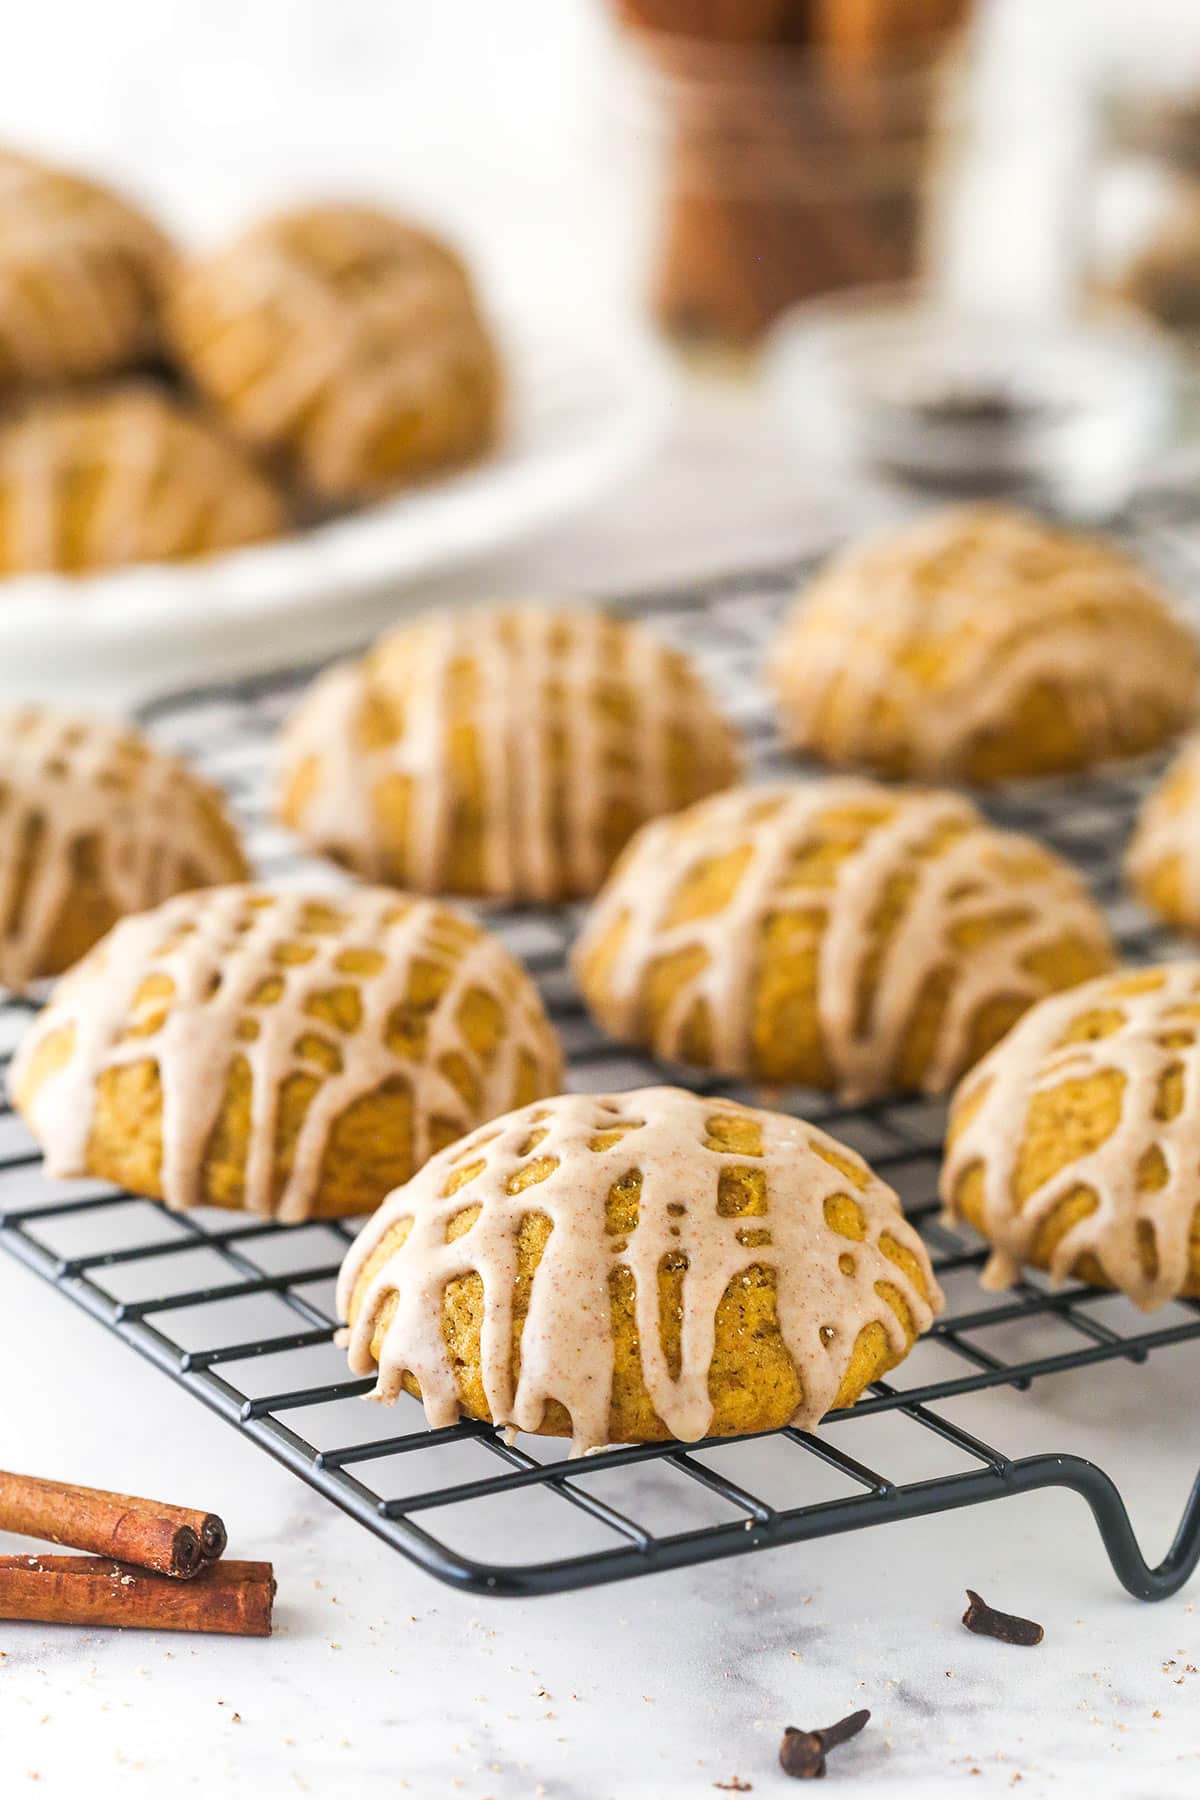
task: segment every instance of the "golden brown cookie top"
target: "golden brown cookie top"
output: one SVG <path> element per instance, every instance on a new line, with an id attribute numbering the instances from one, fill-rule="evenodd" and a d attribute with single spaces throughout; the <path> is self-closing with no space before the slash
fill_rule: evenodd
<path id="1" fill-rule="evenodd" d="M 238 838 L 218 793 L 185 765 L 121 723 L 45 707 L 0 710 L 0 982 L 17 989 L 62 966 L 56 947 L 82 881 L 92 882 L 112 915 L 139 912 L 180 890 L 243 878 L 247 869 Z"/>
<path id="2" fill-rule="evenodd" d="M 0 426 L 0 571 L 87 571 L 143 562 L 187 558 L 268 538 L 285 529 L 285 508 L 276 490 L 244 453 L 199 415 L 149 384 L 128 383 L 105 391 L 39 401 Z"/>
<path id="3" fill-rule="evenodd" d="M 499 1424 L 536 1431 L 548 1401 L 557 1401 L 571 1417 L 575 1455 L 606 1441 L 613 1370 L 610 1277 L 626 1268 L 636 1281 L 642 1374 L 655 1411 L 672 1435 L 690 1441 L 704 1436 L 714 1411 L 708 1387 L 716 1311 L 730 1283 L 754 1264 L 774 1271 L 779 1329 L 802 1382 L 803 1402 L 795 1423 L 811 1427 L 830 1408 L 861 1330 L 876 1321 L 900 1355 L 908 1345 L 895 1298 L 919 1332 L 927 1329 L 941 1298 L 922 1242 L 904 1219 L 895 1195 L 856 1154 L 804 1121 L 672 1088 L 650 1088 L 611 1096 L 565 1095 L 511 1113 L 442 1152 L 386 1201 L 351 1247 L 338 1282 L 339 1314 L 354 1319 L 349 1335 L 351 1366 L 359 1375 L 376 1371 L 371 1345 L 380 1311 L 390 1299 L 396 1303 L 381 1346 L 376 1393 L 394 1400 L 405 1372 L 417 1377 L 431 1426 L 449 1426 L 460 1414 L 459 1394 L 442 1330 L 441 1301 L 446 1284 L 468 1271 L 481 1275 L 487 1302 L 482 1377 L 491 1417 Z M 533 1211 L 549 1217 L 552 1228 L 532 1285 L 515 1387 L 510 1346 L 514 1251 L 522 1218 Z M 658 1274 L 664 1258 L 685 1258 L 679 1366 L 670 1367 L 660 1330 Z M 397 1227 L 412 1220 L 401 1243 Z M 467 1230 L 451 1229 L 466 1214 Z"/>
<path id="4" fill-rule="evenodd" d="M 9 150 L 0 150 L 0 386 L 37 385 L 118 371 L 150 352 L 158 341 L 158 294 L 172 253 L 158 227 L 116 193 L 98 183 Z"/>
<path id="5" fill-rule="evenodd" d="M 841 554 L 810 584 L 781 635 L 771 670 L 786 728 L 793 741 L 834 760 L 927 777 L 966 775 L 982 780 L 1073 766 L 1160 742 L 1188 716 L 1196 693 L 1197 651 L 1191 633 L 1173 616 L 1153 582 L 1117 547 L 1001 506 L 979 505 L 942 510 Z M 1006 741 L 1013 731 L 1025 730 L 1028 742 Z"/>
<path id="6" fill-rule="evenodd" d="M 292 1222 L 309 1216 L 331 1131 L 350 1107 L 385 1084 L 402 1082 L 412 1097 L 415 1163 L 436 1146 L 510 1104 L 520 1062 L 528 1064 L 535 1091 L 552 1091 L 562 1077 L 559 1047 L 531 981 L 497 941 L 471 921 L 436 904 L 364 887 L 327 897 L 226 886 L 183 896 L 116 926 L 62 984 L 22 1045 L 12 1069 L 11 1091 L 44 1148 L 51 1174 L 86 1173 L 88 1135 L 103 1072 L 147 1059 L 156 1065 L 162 1092 L 162 1196 L 173 1209 L 193 1205 L 200 1193 L 203 1165 L 235 1057 L 250 1071 L 252 1103 L 245 1183 L 245 1208 Z M 297 1076 L 310 1077 L 315 1090 L 303 1118 L 286 1181 L 276 1199 L 275 1132 L 284 1089 Z M 53 1043 L 64 1044 L 64 1056 L 42 1051 Z"/>
<path id="7" fill-rule="evenodd" d="M 464 264 L 436 235 L 370 206 L 334 203 L 291 211 L 258 223 L 223 248 L 182 268 L 169 297 L 168 320 L 174 340 L 192 376 L 246 441 L 293 456 L 298 477 L 328 498 L 363 497 L 482 449 L 494 429 L 499 387 L 495 357 Z"/>
<path id="8" fill-rule="evenodd" d="M 980 1189 L 973 1215 L 994 1249 L 984 1285 L 1007 1287 L 1025 1262 L 1044 1264 L 1061 1281 L 1082 1261 L 1097 1265 L 1106 1280 L 1148 1310 L 1184 1291 L 1198 1201 L 1196 1172 L 1200 1167 L 1200 1110 L 1193 1101 L 1200 1078 L 1200 962 L 1188 961 L 1100 978 L 1039 1003 L 969 1075 L 954 1097 L 941 1195 L 950 1211 L 961 1214 L 968 1179 Z M 1053 1228 L 1056 1217 L 1070 1222 L 1061 1236 Z"/>
<path id="9" fill-rule="evenodd" d="M 969 1061 L 977 1022 L 991 1005 L 1027 1006 L 1055 985 L 1054 959 L 1084 957 L 1088 974 L 1111 961 L 1107 926 L 1072 869 L 1033 840 L 994 829 L 965 797 L 946 792 L 894 789 L 855 776 L 731 789 L 641 829 L 598 898 L 577 947 L 576 961 L 589 1001 L 616 1037 L 643 1042 L 652 987 L 672 968 L 681 973 L 651 1034 L 657 1053 L 684 1062 L 697 1035 L 706 1041 L 710 1066 L 740 1077 L 760 1073 L 754 1040 L 756 996 L 772 967 L 813 948 L 817 960 L 814 1003 L 830 1086 L 856 1101 L 895 1087 L 906 1041 L 935 986 L 941 994 L 919 1084 L 941 1093 Z"/>
<path id="10" fill-rule="evenodd" d="M 543 900 L 594 892 L 619 849 L 641 820 L 690 801 L 737 777 L 740 748 L 690 661 L 641 628 L 594 611 L 529 605 L 433 614 L 386 637 L 366 659 L 327 671 L 307 695 L 284 733 L 282 815 L 310 844 L 369 876 L 432 892 L 469 892 Z"/>

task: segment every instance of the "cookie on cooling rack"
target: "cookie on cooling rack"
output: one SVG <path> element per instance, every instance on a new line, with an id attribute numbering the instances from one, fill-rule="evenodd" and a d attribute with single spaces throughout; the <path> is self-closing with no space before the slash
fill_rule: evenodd
<path id="1" fill-rule="evenodd" d="M 793 745 L 835 763 L 894 775 L 985 782 L 1080 769 L 1159 746 L 1191 718 L 1197 695 L 1197 650 L 1192 636 L 1171 612 L 1153 583 L 1116 547 L 1005 508 L 975 505 L 941 511 L 837 557 L 801 597 L 775 649 L 772 672 L 784 733 Z"/>
<path id="2" fill-rule="evenodd" d="M 815 1423 L 832 1407 L 853 1404 L 867 1384 L 901 1361 L 942 1302 L 924 1246 L 902 1215 L 897 1198 L 855 1153 L 801 1120 L 667 1087 L 608 1096 L 566 1095 L 515 1111 L 436 1156 L 371 1219 L 347 1256 L 339 1282 L 339 1313 L 349 1320 L 350 1365 L 356 1374 L 378 1373 L 377 1396 L 393 1402 L 402 1388 L 422 1398 L 431 1427 L 450 1425 L 462 1414 L 552 1436 L 571 1435 L 576 1453 L 610 1442 L 686 1439 Z"/>
<path id="3" fill-rule="evenodd" d="M 159 343 L 159 300 L 170 258 L 169 245 L 157 226 L 120 196 L 98 183 L 9 150 L 0 150 L 0 392 L 101 376 L 127 368 L 151 354 Z"/>
<path id="4" fill-rule="evenodd" d="M 233 429 L 249 444 L 283 456 L 302 485 L 328 501 L 366 500 L 480 456 L 497 432 L 501 385 L 497 355 L 478 308 L 470 278 L 458 256 L 434 235 L 365 205 L 332 204 L 305 208 L 260 223 L 226 248 L 183 267 L 172 287 L 166 312 L 173 347 L 193 379 Z"/>
<path id="5" fill-rule="evenodd" d="M 897 1091 L 943 1092 L 1039 998 L 1112 966 L 1108 927 L 1069 866 L 1031 839 L 997 830 L 963 797 L 944 792 L 892 789 L 858 777 L 732 789 L 641 829 L 593 906 L 575 953 L 576 970 L 589 1007 L 607 1032 L 669 1060 L 712 1068 L 726 1076 L 831 1089 L 854 1101 Z"/>
<path id="6" fill-rule="evenodd" d="M 39 571 L 81 573 L 138 563 L 192 558 L 277 536 L 286 526 L 286 511 L 278 491 L 239 448 L 182 403 L 149 384 L 127 383 L 111 389 L 40 401 L 0 425 L 0 574 Z"/>
<path id="7" fill-rule="evenodd" d="M 280 816 L 314 848 L 362 874 L 412 889 L 548 902 L 594 893 L 628 836 L 648 817 L 678 807 L 737 779 L 740 748 L 689 660 L 635 625 L 589 610 L 526 605 L 430 615 L 384 638 L 364 660 L 327 671 L 304 698 L 284 737 Z"/>
<path id="8" fill-rule="evenodd" d="M 953 1098 L 941 1197 L 952 1214 L 971 1223 L 994 1247 L 983 1281 L 994 1288 L 1011 1284 L 1024 1264 L 1121 1290 L 1147 1311 L 1176 1296 L 1200 1297 L 1200 1117 L 1194 1100 L 1200 1075 L 1200 962 L 1190 961 L 1111 975 L 1041 1002 L 967 1078 Z"/>
<path id="9" fill-rule="evenodd" d="M 0 710 L 0 984 L 16 990 L 68 968 L 96 943 L 119 917 L 155 905 L 179 891 L 243 879 L 247 871 L 239 839 L 217 791 L 177 760 L 122 724 L 43 707 Z"/>
<path id="10" fill-rule="evenodd" d="M 1171 924 L 1200 932 L 1200 735 L 1190 739 L 1143 804 L 1126 859 L 1126 873 L 1131 885 L 1145 904 Z"/>
<path id="11" fill-rule="evenodd" d="M 296 1221 L 366 1212 L 437 1150 L 487 1118 L 557 1089 L 562 1073 L 558 1042 L 529 977 L 495 939 L 465 918 L 434 903 L 366 887 L 328 898 L 227 886 L 185 896 L 119 924 L 64 981 L 20 1048 L 11 1074 L 11 1095 L 44 1150 L 49 1173 L 105 1178 L 180 1209 L 203 1202 Z"/>

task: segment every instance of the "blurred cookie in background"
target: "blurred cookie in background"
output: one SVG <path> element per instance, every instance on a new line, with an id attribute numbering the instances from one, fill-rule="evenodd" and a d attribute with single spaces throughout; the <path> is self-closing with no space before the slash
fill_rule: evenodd
<path id="1" fill-rule="evenodd" d="M 1198 660 L 1196 642 L 1151 578 L 1116 546 L 1004 506 L 980 504 L 937 511 L 837 556 L 800 597 L 775 649 L 772 674 L 784 734 L 791 744 L 837 765 L 866 768 L 888 775 L 981 783 L 1076 770 L 1158 747 L 1190 720 L 1196 703 Z"/>
<path id="2" fill-rule="evenodd" d="M 433 234 L 367 205 L 333 204 L 305 207 L 256 224 L 224 249 L 185 265 L 173 285 L 168 308 L 170 344 L 185 370 L 241 439 L 262 451 L 275 453 L 304 488 L 325 502 L 352 502 L 383 494 L 480 456 L 497 436 L 502 385 L 497 354 L 481 315 L 470 276 L 457 254 Z"/>
<path id="3" fill-rule="evenodd" d="M 1126 858 L 1125 869 L 1128 880 L 1144 904 L 1168 922 L 1194 932 L 1200 930 L 1200 736 L 1192 736 L 1182 748 L 1174 761 L 1143 802 Z"/>
<path id="4" fill-rule="evenodd" d="M 149 218 L 108 186 L 9 149 L 0 149 L 0 397 L 22 389 L 94 378 L 124 370 L 152 356 L 160 346 L 159 314 L 161 293 L 172 254 L 167 238 Z"/>
<path id="5" fill-rule="evenodd" d="M 280 492 L 244 451 L 188 405 L 148 382 L 129 382 L 110 388 L 37 400 L 0 425 L 0 575 L 40 570 L 79 573 L 137 563 L 186 559 L 276 537 L 287 527 L 287 510 Z"/>
<path id="6" fill-rule="evenodd" d="M 741 747 L 690 659 L 638 625 L 593 610 L 526 604 L 430 615 L 384 637 L 364 659 L 327 670 L 306 694 L 283 737 L 279 814 L 313 848 L 367 877 L 424 892 L 464 894 L 549 903 L 594 894 L 627 840 L 644 821 L 730 784 L 741 771 Z"/>

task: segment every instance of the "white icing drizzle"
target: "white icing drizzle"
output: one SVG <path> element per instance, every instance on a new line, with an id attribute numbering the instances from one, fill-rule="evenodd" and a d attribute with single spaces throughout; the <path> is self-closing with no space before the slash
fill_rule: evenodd
<path id="1" fill-rule="evenodd" d="M 1111 1283 L 1148 1311 L 1182 1292 L 1188 1275 L 1190 1227 L 1200 1198 L 1197 1176 L 1200 1165 L 1200 962 L 1190 961 L 1099 979 L 1043 1001 L 974 1069 L 955 1097 L 950 1126 L 985 1091 L 978 1111 L 954 1138 L 941 1178 L 941 1196 L 952 1217 L 962 1177 L 977 1164 L 983 1173 L 983 1231 L 995 1250 L 984 1273 L 984 1286 L 1009 1287 L 1030 1255 L 1042 1224 L 1071 1191 L 1084 1186 L 1096 1197 L 1096 1209 L 1073 1225 L 1059 1241 L 1048 1262 L 1056 1283 L 1069 1277 L 1082 1255 L 1096 1256 Z M 1111 1135 L 1089 1153 L 1078 1156 L 1018 1203 L 1014 1182 L 1031 1104 L 1037 1096 L 1110 1070 L 1124 1078 L 1120 1120 Z M 1125 1016 L 1117 1031 L 1093 1040 L 1063 1044 L 1067 1028 L 1089 1011 L 1117 1009 Z M 1160 1080 L 1174 1066 L 1182 1071 L 1183 1105 L 1171 1120 L 1157 1117 Z M 1157 1146 L 1164 1157 L 1169 1179 L 1161 1189 L 1138 1191 L 1143 1157 Z M 1139 1255 L 1138 1224 L 1153 1228 L 1158 1271 L 1147 1275 Z M 1127 990 L 1141 972 L 1159 983 L 1140 992 Z M 1187 1033 L 1190 1041 L 1181 1045 L 1167 1042 L 1171 1033 Z"/>
<path id="2" fill-rule="evenodd" d="M 740 759 L 737 744 L 689 663 L 649 634 L 595 612 L 528 606 L 439 614 L 386 638 L 366 661 L 336 666 L 315 683 L 286 730 L 282 747 L 285 783 L 307 764 L 316 776 L 291 820 L 309 843 L 374 879 L 398 878 L 426 892 L 448 891 L 452 843 L 464 802 L 483 819 L 483 893 L 545 901 L 594 892 L 606 874 L 605 811 L 617 802 L 638 822 L 735 779 Z M 412 781 L 404 842 L 392 843 L 376 815 L 375 797 L 382 783 L 399 775 Z M 452 734 L 465 727 L 474 734 L 479 791 L 465 794 L 452 762 Z M 370 707 L 390 715 L 392 740 L 364 748 L 362 723 Z M 683 795 L 670 756 L 681 741 L 689 750 Z"/>
<path id="3" fill-rule="evenodd" d="M 854 1102 L 889 1090 L 920 993 L 933 972 L 949 966 L 956 974 L 922 1083 L 928 1093 L 943 1093 L 965 1064 L 973 1018 L 987 1000 L 1010 995 L 1032 1004 L 1047 987 L 1025 964 L 1031 952 L 1069 935 L 1109 960 L 1108 928 L 1073 871 L 1032 840 L 992 829 L 966 798 L 948 793 L 890 789 L 866 780 L 849 777 L 729 790 L 642 829 L 593 908 L 575 952 L 590 1006 L 607 1029 L 623 1041 L 643 1041 L 647 975 L 657 960 L 699 945 L 705 965 L 681 983 L 654 1034 L 653 1049 L 667 1059 L 682 1060 L 686 1021 L 698 1001 L 708 1003 L 714 1068 L 740 1078 L 754 1073 L 752 1031 L 763 927 L 771 916 L 820 910 L 828 915 L 820 936 L 816 1005 L 825 1055 L 840 1094 Z M 714 914 L 667 924 L 674 898 L 693 869 L 747 847 L 752 853 L 727 904 Z M 841 810 L 887 810 L 888 817 L 868 828 L 859 846 L 837 862 L 827 886 L 789 884 L 788 872 L 798 852 L 810 844 L 844 838 L 847 827 L 830 817 Z M 890 879 L 901 873 L 916 881 L 874 976 L 866 1019 L 857 1017 L 867 960 L 875 937 L 873 926 Z M 956 930 L 1017 908 L 1027 915 L 974 949 L 954 943 Z M 625 933 L 604 977 L 587 980 L 588 958 L 621 920 Z M 940 832 L 955 826 L 960 833 L 936 854 L 922 853 Z M 1040 869 L 1014 876 L 1007 864 L 1036 854 Z"/>
<path id="4" fill-rule="evenodd" d="M 0 566 L 13 570 L 105 567 L 171 558 L 255 541 L 278 533 L 284 525 L 283 503 L 239 449 L 168 397 L 148 387 L 127 384 L 102 394 L 40 402 L 0 428 L 0 492 L 3 502 Z M 77 490 L 81 481 L 88 489 L 83 499 Z"/>
<path id="5" fill-rule="evenodd" d="M 224 249 L 185 268 L 172 293 L 169 313 L 175 336 L 195 376 L 249 441 L 295 453 L 304 477 L 330 496 L 369 492 L 373 486 L 368 464 L 372 446 L 398 420 L 403 421 L 414 475 L 481 450 L 495 428 L 500 383 L 495 354 L 477 309 L 469 277 L 455 253 L 430 234 L 365 206 L 333 205 L 289 213 L 259 224 Z M 263 360 L 263 337 L 275 344 L 275 355 Z"/>
<path id="6" fill-rule="evenodd" d="M 347 1339 L 353 1373 L 375 1373 L 371 1345 L 380 1309 L 392 1294 L 399 1300 L 383 1342 L 374 1398 L 395 1401 L 405 1371 L 416 1377 L 431 1427 L 454 1424 L 462 1409 L 442 1330 L 442 1290 L 457 1277 L 475 1270 L 482 1278 L 486 1306 L 481 1333 L 481 1375 L 491 1417 L 498 1425 L 536 1432 L 548 1400 L 558 1401 L 571 1417 L 574 1455 L 608 1442 L 613 1362 L 609 1277 L 622 1266 L 634 1276 L 641 1366 L 653 1409 L 672 1436 L 691 1442 L 705 1435 L 714 1414 L 708 1388 L 718 1306 L 731 1281 L 754 1264 L 775 1270 L 779 1330 L 802 1383 L 803 1401 L 793 1423 L 811 1428 L 832 1406 L 861 1329 L 877 1320 L 897 1355 L 907 1347 L 903 1327 L 875 1283 L 887 1282 L 900 1292 L 918 1334 L 927 1329 L 942 1300 L 922 1243 L 901 1214 L 898 1199 L 857 1155 L 805 1122 L 668 1087 L 605 1096 L 568 1095 L 520 1109 L 435 1157 L 375 1213 L 347 1254 L 338 1283 L 338 1314 L 355 1318 Z M 521 1339 L 520 1377 L 514 1388 L 510 1351 L 517 1234 L 528 1213 L 544 1213 L 553 1227 L 536 1273 Z M 657 1272 L 664 1256 L 685 1255 L 680 1373 L 673 1377 L 662 1348 Z M 760 1168 L 766 1176 L 767 1211 L 761 1216 L 721 1216 L 717 1193 L 723 1169 Z M 706 1121 L 723 1113 L 749 1117 L 762 1128 L 762 1156 L 707 1148 Z M 636 1227 L 624 1238 L 606 1232 L 606 1200 L 613 1184 L 634 1168 L 642 1177 Z M 862 1242 L 835 1233 L 823 1217 L 825 1201 L 849 1193 L 866 1219 Z M 397 1221 L 412 1217 L 409 1235 L 358 1292 L 365 1265 Z M 885 1234 L 918 1258 L 929 1297 L 877 1246 Z M 558 1163 L 545 1179 L 510 1194 L 512 1179 L 533 1158 Z M 447 1225 L 455 1215 L 478 1204 L 481 1214 L 466 1233 L 447 1243 Z M 450 1195 L 444 1190 L 457 1168 L 479 1159 L 485 1169 Z M 637 1124 L 608 1149 L 592 1150 L 590 1141 L 628 1120 Z M 824 1148 L 862 1172 L 861 1188 L 819 1153 Z M 546 1134 L 530 1151 L 534 1131 Z M 838 1264 L 849 1253 L 851 1272 Z"/>
<path id="7" fill-rule="evenodd" d="M 162 1092 L 162 1199 L 175 1210 L 202 1202 L 207 1148 L 222 1105 L 228 1071 L 235 1057 L 245 1058 L 253 1085 L 243 1206 L 291 1223 L 309 1217 L 317 1195 L 329 1133 L 347 1108 L 391 1079 L 403 1077 L 412 1098 L 415 1166 L 433 1150 L 432 1129 L 448 1122 L 460 1133 L 512 1104 L 522 1057 L 530 1060 L 540 1087 L 552 1092 L 562 1078 L 559 1047 L 531 981 L 494 938 L 436 904 L 365 887 L 329 897 L 228 887 L 178 897 L 153 912 L 121 922 L 63 984 L 22 1045 L 10 1078 L 54 1176 L 86 1174 L 96 1084 L 102 1071 L 150 1059 L 157 1064 Z M 389 1020 L 409 999 L 414 965 L 432 964 L 446 976 L 446 988 L 426 1016 L 422 1051 L 411 1056 L 387 1044 Z M 287 1178 L 276 1200 L 276 1119 L 281 1087 L 296 1072 L 314 1075 L 321 1084 L 304 1117 Z M 503 1010 L 505 1030 L 493 1053 L 485 1059 L 473 1049 L 458 1018 L 462 1002 L 476 988 L 490 995 Z M 149 977 L 166 977 L 174 988 L 165 1017 L 149 1035 L 128 1035 L 136 997 Z M 308 1009 L 313 997 L 348 985 L 359 991 L 361 1015 L 351 1031 L 342 1031 Z M 67 1062 L 24 1097 L 24 1083 L 42 1042 L 67 1028 L 75 1034 Z M 447 1057 L 463 1058 L 478 1086 L 480 1105 L 468 1106 L 442 1065 Z M 377 953 L 383 961 L 374 974 L 354 973 L 341 959 L 359 950 Z M 304 1044 L 316 1037 L 333 1046 L 341 1063 L 335 1073 Z M 305 924 L 311 907 L 333 910 L 335 928 Z M 283 986 L 277 999 L 259 995 L 268 980 Z M 298 962 L 287 947 L 300 945 L 308 957 Z"/>
<path id="8" fill-rule="evenodd" d="M 0 368 L 28 383 L 96 374 L 125 365 L 152 349 L 157 338 L 155 293 L 170 258 L 168 242 L 150 220 L 104 187 L 9 151 L 0 151 Z"/>
<path id="9" fill-rule="evenodd" d="M 1075 735 L 1094 746 L 1097 758 L 1120 748 L 1126 728 L 1150 706 L 1163 716 L 1163 735 L 1189 716 L 1197 695 L 1197 651 L 1190 633 L 1176 620 L 1148 579 L 1113 545 L 1052 528 L 1037 519 L 996 506 L 941 510 L 898 532 L 854 548 L 836 559 L 802 596 L 777 645 L 771 671 L 789 737 L 836 760 L 871 762 L 896 732 L 902 734 L 907 772 L 932 779 L 961 775 L 975 744 L 1005 727 L 1024 693 L 1044 683 L 1053 686 Z M 902 724 L 879 727 L 883 704 Z M 836 694 L 836 720 L 825 718 Z"/>
<path id="10" fill-rule="evenodd" d="M 143 910 L 186 888 L 242 878 L 246 869 L 235 831 L 224 819 L 216 792 L 178 761 L 117 722 L 34 707 L 0 713 L 0 969 L 0 982 L 18 991 L 55 966 L 55 932 L 77 884 L 76 860 L 85 845 L 94 846 L 96 878 L 119 915 Z"/>
<path id="11" fill-rule="evenodd" d="M 1148 899 L 1147 888 L 1157 872 L 1168 862 L 1178 863 L 1180 895 L 1179 915 L 1185 922 L 1200 927 L 1200 735 L 1188 740 L 1160 783 L 1149 794 L 1141 809 L 1126 860 L 1126 873 L 1134 885 Z"/>

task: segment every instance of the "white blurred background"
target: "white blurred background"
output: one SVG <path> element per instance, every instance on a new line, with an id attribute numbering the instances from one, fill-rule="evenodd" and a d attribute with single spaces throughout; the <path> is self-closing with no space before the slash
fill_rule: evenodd
<path id="1" fill-rule="evenodd" d="M 399 201 L 439 221 L 473 248 L 506 289 L 538 282 L 577 306 L 632 305 L 640 294 L 650 248 L 661 143 L 630 90 L 630 63 L 604 0 L 252 0 L 39 0 L 8 11 L 0 76 L 0 135 L 93 168 L 130 186 L 186 233 L 205 238 L 279 199 L 350 190 Z M 979 131 L 985 164 L 969 234 L 973 278 L 1000 293 L 1040 299 L 1061 289 L 1072 259 L 1062 230 L 1089 135 L 1087 98 L 1115 72 L 1194 85 L 1200 78 L 1200 7 L 1192 0 L 987 0 L 982 10 Z"/>
<path id="2" fill-rule="evenodd" d="M 631 274 L 644 254 L 645 188 L 637 139 L 620 128 L 615 71 L 619 61 L 618 36 L 600 0 L 265 0 L 40 0 L 11 11 L 0 73 L 0 135 L 120 180 L 189 236 L 207 238 L 279 201 L 351 193 L 395 201 L 427 217 L 468 245 L 505 289 L 547 283 L 574 302 L 603 308 L 619 297 L 629 304 Z"/>
<path id="3" fill-rule="evenodd" d="M 570 331 L 644 313 L 666 160 L 663 131 L 645 97 L 638 64 L 602 0 L 175 0 L 41 0 L 8 11 L 0 73 L 0 137 L 113 178 L 164 216 L 186 242 L 216 238 L 274 202 L 325 195 L 374 195 L 425 217 L 462 244 L 501 305 L 550 307 Z M 1200 90 L 1200 7 L 1195 0 L 980 0 L 966 127 L 956 147 L 955 184 L 942 245 L 943 274 L 955 295 L 1013 310 L 1061 313 L 1076 304 L 1085 258 L 1085 197 L 1096 152 L 1096 96 L 1116 75 Z M 674 395 L 666 440 L 653 465 L 521 549 L 480 561 L 449 585 L 451 594 L 563 588 L 598 593 L 763 563 L 806 550 L 861 523 L 859 497 L 781 442 L 776 418 L 753 382 L 715 384 L 685 370 Z"/>

